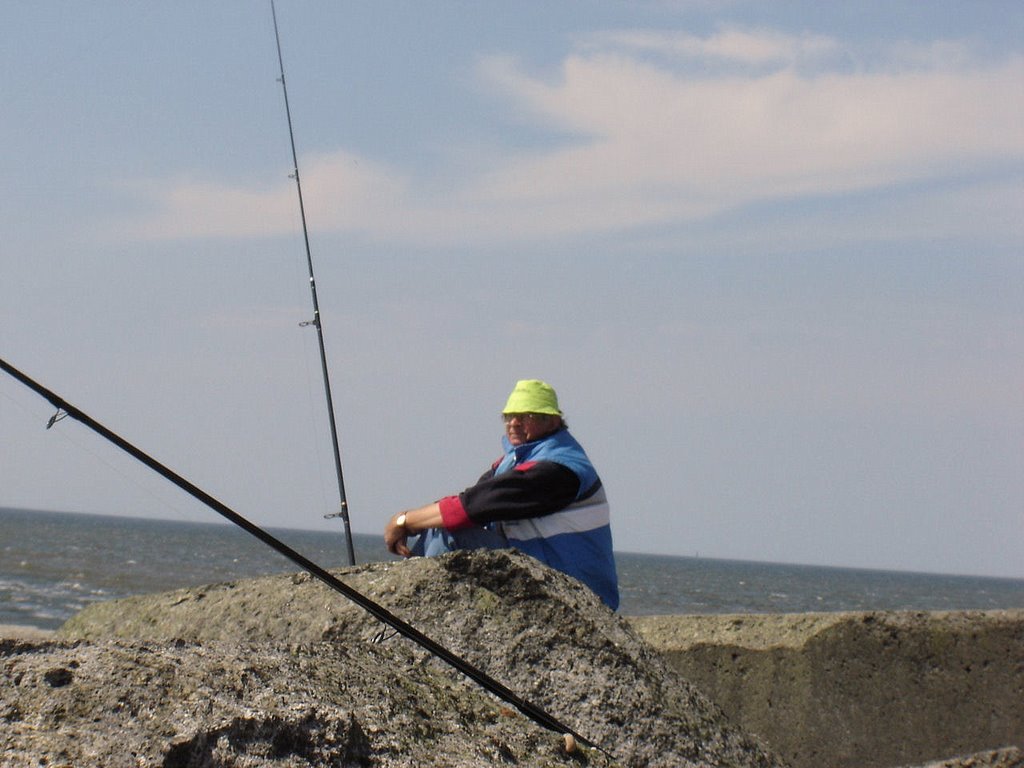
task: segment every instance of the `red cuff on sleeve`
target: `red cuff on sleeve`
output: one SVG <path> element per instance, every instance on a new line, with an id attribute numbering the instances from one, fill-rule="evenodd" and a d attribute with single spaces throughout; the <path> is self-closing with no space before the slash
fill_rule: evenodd
<path id="1" fill-rule="evenodd" d="M 438 500 L 444 528 L 449 531 L 454 531 L 470 527 L 475 524 L 470 519 L 464 508 L 460 499 L 458 496 L 450 496 Z"/>

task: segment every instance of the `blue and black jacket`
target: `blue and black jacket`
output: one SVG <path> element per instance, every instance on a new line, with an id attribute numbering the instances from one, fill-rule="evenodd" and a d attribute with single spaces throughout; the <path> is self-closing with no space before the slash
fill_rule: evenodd
<path id="1" fill-rule="evenodd" d="M 585 583 L 613 610 L 618 607 L 619 597 L 610 526 L 610 509 L 600 478 L 583 449 L 565 427 L 535 442 L 514 446 L 504 437 L 505 453 L 478 482 L 458 495 L 440 499 L 440 506 L 445 528 L 452 532 L 474 525 L 496 524 L 512 546 Z"/>

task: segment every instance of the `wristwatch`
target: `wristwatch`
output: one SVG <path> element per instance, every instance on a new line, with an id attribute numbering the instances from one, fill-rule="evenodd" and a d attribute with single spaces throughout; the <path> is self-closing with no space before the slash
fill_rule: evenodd
<path id="1" fill-rule="evenodd" d="M 401 528 L 406 529 L 406 524 L 407 514 L 403 513 L 396 518 L 395 523 L 397 527 Z"/>

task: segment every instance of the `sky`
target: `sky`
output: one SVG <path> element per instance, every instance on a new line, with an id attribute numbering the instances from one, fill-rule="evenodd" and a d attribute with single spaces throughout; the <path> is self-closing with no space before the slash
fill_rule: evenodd
<path id="1" fill-rule="evenodd" d="M 279 2 L 276 8 L 353 531 L 377 535 L 392 514 L 468 487 L 500 454 L 501 408 L 517 378 L 543 378 L 557 389 L 569 426 L 596 464 L 611 499 L 616 550 L 758 561 L 1024 578 L 1024 5 L 1015 0 L 827 3 L 693 0 L 522 2 Z M 336 487 L 318 355 L 306 258 L 269 2 L 3 2 L 0 36 L 0 356 L 259 525 L 324 530 L 344 557 Z M 69 419 L 45 429 L 53 407 L 9 377 L 0 375 L 0 506 L 208 521 L 217 516 Z"/>

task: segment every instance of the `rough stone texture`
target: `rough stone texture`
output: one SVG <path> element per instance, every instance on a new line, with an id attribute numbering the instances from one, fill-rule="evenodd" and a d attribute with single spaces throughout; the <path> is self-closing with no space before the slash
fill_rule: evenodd
<path id="1" fill-rule="evenodd" d="M 1007 611 L 935 613 L 855 613 L 771 615 L 634 617 L 633 625 L 687 679 L 698 686 L 741 726 L 761 736 L 773 751 L 796 768 L 871 768 L 916 763 L 1007 746 L 1024 746 L 1024 610 Z M 1019 765 L 1019 753 L 1008 762 L 988 763 L 976 754 L 969 765 Z"/>
<path id="2" fill-rule="evenodd" d="M 4 766 L 159 766 L 171 768 L 334 766 L 479 765 L 498 755 L 540 753 L 537 765 L 555 765 L 557 741 L 505 720 L 499 707 L 482 697 L 467 696 L 445 680 L 419 668 L 399 677 L 381 673 L 400 660 L 411 665 L 412 659 L 363 647 L 357 653 L 326 643 L 297 648 L 216 643 L 138 643 L 101 641 L 77 644 L 0 643 L 0 657 L 3 661 L 3 687 L 0 699 L 0 762 Z"/>
<path id="3" fill-rule="evenodd" d="M 6 765 L 159 766 L 170 768 L 277 766 L 350 766 L 611 765 L 603 753 L 579 750 L 566 754 L 561 737 L 537 726 L 404 638 L 395 635 L 358 607 L 305 574 L 229 583 L 97 604 L 67 622 L 53 642 L 0 642 L 0 749 Z M 338 572 L 345 581 L 610 752 L 622 766 L 769 768 L 782 765 L 675 672 L 622 618 L 607 610 L 586 587 L 515 552 L 461 552 L 439 558 L 375 564 Z"/>
<path id="4" fill-rule="evenodd" d="M 925 764 L 913 768 L 1024 768 L 1024 752 L 1014 746 L 998 750 L 990 750 L 970 755 Z"/>
<path id="5" fill-rule="evenodd" d="M 27 640 L 44 640 L 52 638 L 55 633 L 51 630 L 21 625 L 10 625 L 0 624 L 0 638 Z"/>

